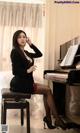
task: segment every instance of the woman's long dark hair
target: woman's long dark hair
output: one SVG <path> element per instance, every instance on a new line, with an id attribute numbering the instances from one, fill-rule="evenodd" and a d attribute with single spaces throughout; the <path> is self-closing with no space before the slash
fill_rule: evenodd
<path id="1" fill-rule="evenodd" d="M 18 30 L 14 33 L 13 38 L 13 48 L 17 49 L 17 50 L 24 59 L 25 59 L 25 57 L 21 49 L 20 48 L 18 43 L 17 40 L 20 34 L 20 33 L 24 33 L 26 37 L 27 37 L 26 33 L 22 30 Z"/>
<path id="2" fill-rule="evenodd" d="M 24 33 L 26 37 L 27 37 L 26 33 L 22 30 L 18 30 L 14 33 L 13 38 L 13 48 L 19 48 L 19 44 L 18 44 L 17 40 L 20 34 L 20 33 Z"/>

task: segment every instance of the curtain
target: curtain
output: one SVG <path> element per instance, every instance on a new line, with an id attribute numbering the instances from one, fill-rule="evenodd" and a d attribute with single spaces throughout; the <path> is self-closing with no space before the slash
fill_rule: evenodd
<path id="1" fill-rule="evenodd" d="M 45 28 L 45 22 L 44 5 L 42 4 L 30 4 L 18 3 L 0 2 L 0 71 L 11 71 L 11 65 L 10 54 L 12 47 L 12 37 L 15 31 L 19 29 L 24 30 L 26 32 L 27 36 L 31 38 L 32 42 L 40 49 L 43 54 L 43 57 L 39 58 L 40 59 L 35 59 L 35 65 L 37 65 L 37 69 L 34 73 L 34 78 L 36 82 L 44 83 L 43 79 L 44 61 L 44 48 Z M 38 97 L 35 96 L 32 100 L 34 104 L 33 104 L 34 106 L 36 100 L 38 103 L 33 107 L 31 108 L 33 109 L 37 108 L 38 111 L 41 108 L 42 102 L 40 102 L 41 97 L 38 96 Z M 26 50 L 26 47 L 29 51 L 31 50 L 27 44 L 25 48 Z"/>

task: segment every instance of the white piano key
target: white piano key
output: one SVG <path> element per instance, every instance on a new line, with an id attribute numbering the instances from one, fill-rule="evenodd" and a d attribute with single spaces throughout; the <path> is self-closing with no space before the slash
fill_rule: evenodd
<path id="1" fill-rule="evenodd" d="M 68 77 L 68 74 L 58 73 L 48 73 L 46 74 L 45 75 L 45 79 L 54 81 L 58 82 L 56 81 L 61 82 L 66 82 Z"/>

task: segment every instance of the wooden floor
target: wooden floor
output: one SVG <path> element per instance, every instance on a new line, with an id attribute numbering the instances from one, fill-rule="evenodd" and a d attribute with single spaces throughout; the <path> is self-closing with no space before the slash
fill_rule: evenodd
<path id="1" fill-rule="evenodd" d="M 37 113 L 37 116 L 34 115 L 30 117 L 31 121 L 31 133 L 80 133 L 80 131 L 78 130 L 74 130 L 72 129 L 64 131 L 61 129 L 45 129 L 44 130 L 43 125 L 42 117 L 39 112 L 39 116 Z M 26 128 L 26 121 L 25 119 L 24 126 L 21 127 L 20 122 L 20 114 L 19 114 L 17 110 L 17 112 L 15 111 L 9 110 L 7 114 L 7 122 L 9 129 L 9 133 L 27 133 Z"/>

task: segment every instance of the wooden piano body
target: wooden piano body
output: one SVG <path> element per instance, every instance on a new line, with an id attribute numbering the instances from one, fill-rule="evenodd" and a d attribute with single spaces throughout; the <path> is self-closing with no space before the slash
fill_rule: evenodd
<path id="1" fill-rule="evenodd" d="M 72 112 L 69 111 L 71 111 L 70 108 L 72 105 L 72 103 L 70 103 L 74 101 L 71 101 L 72 99 L 73 96 L 69 93 L 71 93 L 70 90 L 72 91 L 73 89 L 72 88 L 74 88 L 79 91 L 80 93 L 80 68 L 78 69 L 76 69 L 76 64 L 80 63 L 80 45 L 79 47 L 76 54 L 72 65 L 68 67 L 65 67 L 65 66 L 61 68 L 60 66 L 58 69 L 52 70 L 45 70 L 44 73 L 44 77 L 47 81 L 48 80 L 52 81 L 53 85 L 53 95 L 56 105 L 58 112 L 60 115 L 68 117 L 71 120 L 77 123 L 76 116 L 75 119 L 72 118 L 75 118 L 71 116 Z M 67 54 L 63 51 L 67 52 L 68 48 L 70 45 L 70 40 L 68 45 L 68 43 L 67 43 L 60 46 L 60 57 L 59 61 L 62 61 L 64 57 L 64 54 Z M 79 98 L 77 100 L 79 105 L 76 105 L 80 107 L 80 97 L 78 93 L 76 93 L 79 96 L 74 95 Z M 79 118 L 78 122 L 80 125 L 80 115 L 78 112 L 78 119 Z M 79 107 L 78 111 L 79 113 L 80 112 L 80 108 Z M 76 108 L 73 110 L 76 110 L 77 106 Z M 71 88 L 70 88 L 71 86 L 73 87 Z M 77 85 L 77 89 L 76 88 Z M 72 92 L 74 93 L 76 92 Z"/>

